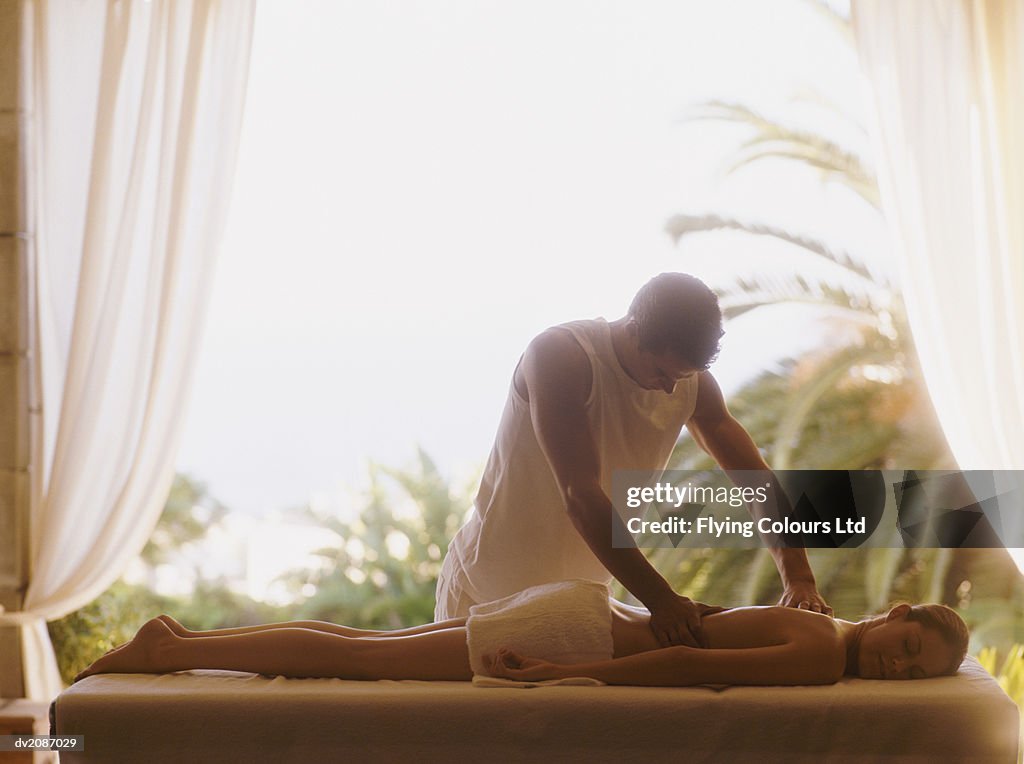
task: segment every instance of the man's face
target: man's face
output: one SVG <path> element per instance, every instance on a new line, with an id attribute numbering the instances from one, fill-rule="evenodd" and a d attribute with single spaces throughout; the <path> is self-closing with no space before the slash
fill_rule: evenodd
<path id="1" fill-rule="evenodd" d="M 638 361 L 635 376 L 636 381 L 645 389 L 652 390 L 660 390 L 671 395 L 679 381 L 691 378 L 702 370 L 695 368 L 671 351 L 656 353 L 641 350 L 638 354 Z"/>

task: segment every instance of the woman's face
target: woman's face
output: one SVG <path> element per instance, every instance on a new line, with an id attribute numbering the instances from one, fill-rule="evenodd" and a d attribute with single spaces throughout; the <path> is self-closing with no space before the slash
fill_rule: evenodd
<path id="1" fill-rule="evenodd" d="M 863 678 L 880 679 L 917 679 L 943 675 L 953 659 L 953 649 L 938 631 L 906 618 L 907 609 L 901 606 L 891 611 L 884 622 L 865 631 L 860 642 L 858 657 L 859 676 Z"/>

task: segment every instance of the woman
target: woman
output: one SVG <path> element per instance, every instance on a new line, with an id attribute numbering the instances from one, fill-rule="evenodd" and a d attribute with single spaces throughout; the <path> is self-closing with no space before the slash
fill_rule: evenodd
<path id="1" fill-rule="evenodd" d="M 884 615 L 853 623 L 808 611 L 779 607 L 707 608 L 702 621 L 707 648 L 680 646 L 661 648 L 648 626 L 649 612 L 608 599 L 606 588 L 593 582 L 575 581 L 540 586 L 474 609 L 469 617 L 389 632 L 364 631 L 327 623 L 303 621 L 200 632 L 189 631 L 167 615 L 146 622 L 132 641 L 97 660 L 75 680 L 97 673 L 160 673 L 192 669 L 226 669 L 292 677 L 333 677 L 355 679 L 469 680 L 475 673 L 524 681 L 586 676 L 608 684 L 647 685 L 793 685 L 834 683 L 844 675 L 878 679 L 914 679 L 955 673 L 966 652 L 968 636 L 965 624 L 953 610 L 941 605 L 898 605 Z"/>

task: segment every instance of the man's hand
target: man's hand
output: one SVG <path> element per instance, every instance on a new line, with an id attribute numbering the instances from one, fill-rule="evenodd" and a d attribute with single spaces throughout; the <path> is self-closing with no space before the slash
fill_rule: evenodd
<path id="1" fill-rule="evenodd" d="M 706 647 L 701 621 L 702 616 L 724 611 L 725 608 L 706 605 L 674 593 L 669 597 L 649 608 L 651 612 L 650 627 L 662 648 L 680 645 L 695 647 Z"/>
<path id="2" fill-rule="evenodd" d="M 825 601 L 818 592 L 813 582 L 795 582 L 787 586 L 778 603 L 781 606 L 810 610 L 832 616 L 834 611 Z"/>

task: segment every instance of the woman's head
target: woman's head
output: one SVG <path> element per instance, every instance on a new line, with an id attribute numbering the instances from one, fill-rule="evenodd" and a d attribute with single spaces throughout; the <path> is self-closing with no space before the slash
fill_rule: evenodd
<path id="1" fill-rule="evenodd" d="M 954 674 L 965 656 L 969 637 L 966 624 L 954 610 L 943 605 L 915 605 L 901 604 L 892 608 L 887 614 L 865 622 L 866 627 L 861 635 L 857 649 L 858 675 L 865 678 L 900 679 L 924 678 Z"/>

